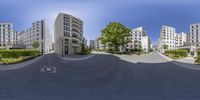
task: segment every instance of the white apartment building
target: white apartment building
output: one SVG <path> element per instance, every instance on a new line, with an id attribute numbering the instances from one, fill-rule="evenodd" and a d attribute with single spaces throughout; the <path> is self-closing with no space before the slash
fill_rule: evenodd
<path id="1" fill-rule="evenodd" d="M 95 49 L 95 40 L 90 40 L 89 42 L 89 46 L 91 49 Z"/>
<path id="2" fill-rule="evenodd" d="M 176 35 L 176 47 L 178 47 L 185 46 L 187 41 L 187 33 L 182 32 L 177 34 Z"/>
<path id="3" fill-rule="evenodd" d="M 0 48 L 10 48 L 13 46 L 11 45 L 17 44 L 18 38 L 18 32 L 14 31 L 13 26 L 13 24 L 11 23 L 0 23 Z"/>
<path id="4" fill-rule="evenodd" d="M 109 48 L 108 45 L 109 44 L 102 44 L 101 39 L 99 36 L 97 39 L 96 37 L 95 44 L 95 49 L 98 50 L 105 50 Z"/>
<path id="5" fill-rule="evenodd" d="M 133 29 L 131 33 L 132 33 L 132 40 L 131 44 L 133 45 L 128 44 L 130 45 L 128 45 L 130 49 L 142 49 L 146 52 L 150 52 L 149 51 L 151 48 L 151 42 L 148 36 L 147 37 L 147 33 L 144 31 L 143 27 L 140 27 Z"/>
<path id="6" fill-rule="evenodd" d="M 168 49 L 171 49 L 169 50 L 174 49 L 175 49 L 175 45 L 176 37 L 175 28 L 167 26 L 162 26 L 160 34 L 159 43 L 158 47 L 160 51 L 161 50 L 164 50 L 163 45 L 168 45 Z"/>
<path id="7" fill-rule="evenodd" d="M 19 33 L 21 32 L 13 31 L 13 44 L 18 44 L 19 40 Z"/>
<path id="8" fill-rule="evenodd" d="M 200 47 L 200 23 L 196 23 L 198 24 L 191 24 L 190 27 L 190 31 L 188 35 L 188 37 L 189 45 L 196 46 L 196 47 Z"/>
<path id="9" fill-rule="evenodd" d="M 84 37 L 83 36 L 82 42 L 86 49 L 87 48 L 88 48 L 87 42 L 88 40 Z"/>
<path id="10" fill-rule="evenodd" d="M 180 47 L 185 45 L 187 40 L 187 36 L 186 33 L 180 32 L 182 33 L 177 34 L 179 33 L 176 33 L 176 29 L 172 27 L 168 26 L 162 26 L 160 34 L 160 37 L 158 41 L 158 48 L 161 52 L 165 52 L 164 51 L 163 45 L 167 45 L 168 46 L 168 50 L 174 50 L 179 48 Z"/>
<path id="11" fill-rule="evenodd" d="M 32 44 L 34 41 L 38 41 L 39 43 L 39 48 L 37 48 L 41 51 L 40 52 L 44 53 L 42 52 L 47 52 L 51 50 L 52 50 L 52 44 L 50 32 L 49 32 L 47 24 L 45 20 L 39 20 L 41 21 L 37 21 L 32 23 L 32 27 L 29 28 L 23 31 L 19 34 L 19 43 L 25 46 L 26 46 L 27 49 L 32 49 Z"/>
<path id="12" fill-rule="evenodd" d="M 69 55 L 79 53 L 81 52 L 81 46 L 83 39 L 83 21 L 78 18 L 75 17 L 71 15 L 62 13 L 59 13 L 55 21 L 54 25 L 55 47 L 55 52 L 60 55 L 64 56 L 65 55 Z"/>

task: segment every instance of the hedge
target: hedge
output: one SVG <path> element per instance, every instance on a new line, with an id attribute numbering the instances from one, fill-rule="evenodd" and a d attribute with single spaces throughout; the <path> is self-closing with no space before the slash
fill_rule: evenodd
<path id="1" fill-rule="evenodd" d="M 6 64 L 14 64 L 20 62 L 24 60 L 23 57 L 18 57 L 20 58 L 3 58 L 1 59 L 1 63 Z"/>
<path id="2" fill-rule="evenodd" d="M 198 56 L 200 56 L 200 50 L 198 50 L 197 53 Z"/>
<path id="3" fill-rule="evenodd" d="M 169 50 L 165 51 L 166 54 L 170 54 L 177 57 L 187 57 L 188 55 L 188 51 L 186 50 Z"/>
<path id="4" fill-rule="evenodd" d="M 3 58 L 16 58 L 30 56 L 36 56 L 40 54 L 40 51 L 34 50 L 0 50 L 0 56 Z"/>

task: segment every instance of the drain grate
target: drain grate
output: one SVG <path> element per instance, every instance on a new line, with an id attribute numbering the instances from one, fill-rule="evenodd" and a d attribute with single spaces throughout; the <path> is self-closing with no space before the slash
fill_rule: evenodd
<path id="1" fill-rule="evenodd" d="M 42 67 L 41 72 L 50 73 L 56 73 L 56 67 L 54 66 L 43 66 L 43 69 Z"/>

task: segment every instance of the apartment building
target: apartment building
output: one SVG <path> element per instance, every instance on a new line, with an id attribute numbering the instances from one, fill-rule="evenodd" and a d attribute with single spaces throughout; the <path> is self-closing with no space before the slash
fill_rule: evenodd
<path id="1" fill-rule="evenodd" d="M 109 49 L 109 48 L 108 44 L 103 44 L 101 40 L 101 37 L 99 37 L 95 39 L 95 49 L 98 50 L 104 50 Z"/>
<path id="2" fill-rule="evenodd" d="M 1 48 L 5 48 L 5 46 L 11 46 L 13 43 L 13 36 L 12 38 L 13 32 L 13 27 L 12 23 L 0 23 L 0 46 Z"/>
<path id="3" fill-rule="evenodd" d="M 79 53 L 81 52 L 81 45 L 83 41 L 83 21 L 78 18 L 75 17 L 71 15 L 62 13 L 59 13 L 55 21 L 54 25 L 55 47 L 55 52 L 60 55 L 64 56 L 65 55 L 69 55 Z"/>
<path id="4" fill-rule="evenodd" d="M 13 48 L 11 47 L 15 44 L 17 44 L 18 38 L 18 33 L 19 32 L 15 31 L 14 32 L 13 25 L 12 23 L 0 23 L 0 48 L 8 48 L 6 49 Z"/>
<path id="5" fill-rule="evenodd" d="M 174 49 L 175 49 L 176 34 L 175 31 L 176 31 L 175 28 L 168 26 L 162 26 L 160 34 L 159 43 L 158 47 L 159 45 L 159 49 L 163 50 L 163 48 L 164 50 L 163 45 L 168 45 L 168 49 L 171 49 L 169 50 Z"/>
<path id="6" fill-rule="evenodd" d="M 158 41 L 158 49 L 162 52 L 164 52 L 164 49 L 163 45 L 167 45 L 169 47 L 166 49 L 170 50 L 174 50 L 179 48 L 180 47 L 185 45 L 187 41 L 187 34 L 183 32 L 179 33 L 176 33 L 176 29 L 172 27 L 168 26 L 162 26 L 160 34 L 160 37 Z"/>
<path id="7" fill-rule="evenodd" d="M 82 42 L 85 48 L 88 48 L 87 42 L 88 40 L 84 37 L 83 36 Z"/>
<path id="8" fill-rule="evenodd" d="M 182 32 L 177 34 L 176 35 L 176 45 L 174 46 L 178 47 L 185 46 L 187 42 L 187 33 Z"/>
<path id="9" fill-rule="evenodd" d="M 89 42 L 89 46 L 91 49 L 95 49 L 95 40 L 90 40 Z"/>
<path id="10" fill-rule="evenodd" d="M 192 46 L 200 47 L 200 23 L 196 23 L 198 24 L 191 24 L 190 27 L 190 31 L 188 35 L 189 46 L 190 45 L 194 45 Z"/>
<path id="11" fill-rule="evenodd" d="M 131 33 L 132 33 L 132 40 L 131 44 L 133 45 L 128 44 L 129 48 L 132 49 L 142 49 L 146 52 L 150 52 L 148 51 L 150 50 L 152 46 L 150 45 L 152 45 L 150 40 L 148 36 L 147 37 L 147 33 L 144 31 L 143 27 L 140 27 L 133 29 Z"/>
<path id="12" fill-rule="evenodd" d="M 186 46 L 189 46 L 190 44 L 190 32 L 186 33 Z"/>
<path id="13" fill-rule="evenodd" d="M 13 44 L 20 44 L 18 43 L 19 41 L 19 33 L 21 33 L 14 30 L 13 33 Z"/>
<path id="14" fill-rule="evenodd" d="M 29 28 L 23 31 L 19 34 L 19 43 L 23 45 L 28 49 L 32 49 L 32 44 L 34 41 L 38 41 L 39 43 L 39 48 L 38 48 L 43 54 L 43 52 L 47 52 L 51 50 L 52 50 L 52 42 L 50 32 L 49 32 L 47 24 L 45 20 L 40 20 L 32 23 L 32 27 Z"/>

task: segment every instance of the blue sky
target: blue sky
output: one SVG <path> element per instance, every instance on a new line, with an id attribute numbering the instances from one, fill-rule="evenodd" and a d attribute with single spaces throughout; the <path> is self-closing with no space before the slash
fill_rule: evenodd
<path id="1" fill-rule="evenodd" d="M 0 0 L 0 22 L 12 22 L 14 25 L 14 30 L 21 31 L 31 26 L 32 22 L 37 20 L 46 19 L 48 23 L 49 28 L 52 35 L 54 31 L 53 28 L 54 21 L 58 13 L 61 12 L 71 14 L 83 20 L 84 22 L 84 35 L 88 40 L 93 39 L 101 35 L 100 30 L 104 28 L 109 22 L 114 21 L 120 22 L 122 23 L 131 29 L 141 26 L 143 26 L 147 33 L 150 37 L 151 41 L 155 44 L 158 38 L 160 33 L 160 29 L 162 25 L 168 25 L 176 28 L 177 32 L 189 32 L 189 25 L 195 23 L 200 23 L 200 0 Z"/>

